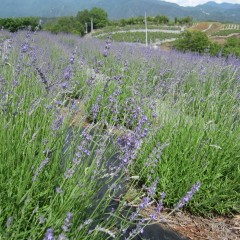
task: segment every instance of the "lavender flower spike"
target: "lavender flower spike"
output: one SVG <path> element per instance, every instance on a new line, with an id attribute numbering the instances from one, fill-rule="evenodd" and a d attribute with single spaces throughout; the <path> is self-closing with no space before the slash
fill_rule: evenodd
<path id="1" fill-rule="evenodd" d="M 55 240 L 54 233 L 53 229 L 52 228 L 48 228 L 50 229 L 47 229 L 47 231 L 43 240 Z"/>
<path id="2" fill-rule="evenodd" d="M 73 215 L 70 211 L 67 215 L 67 216 L 64 221 L 64 226 L 63 224 L 62 228 L 64 232 L 68 232 L 69 231 L 72 224 L 72 221 Z"/>
<path id="3" fill-rule="evenodd" d="M 187 192 L 187 193 L 178 203 L 175 208 L 175 209 L 179 209 L 185 206 L 193 197 L 196 192 L 199 191 L 200 187 L 201 187 L 201 183 L 199 182 L 195 184 L 194 184 L 189 192 Z"/>

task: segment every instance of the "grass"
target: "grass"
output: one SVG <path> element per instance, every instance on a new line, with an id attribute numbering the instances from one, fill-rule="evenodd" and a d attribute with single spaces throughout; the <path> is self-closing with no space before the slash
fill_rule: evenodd
<path id="1" fill-rule="evenodd" d="M 117 239 L 123 238 L 123 231 L 134 224 L 136 232 L 130 232 L 126 237 L 130 239 L 155 217 L 149 216 L 144 223 L 140 218 L 140 211 L 150 205 L 150 198 L 160 202 L 176 211 L 175 206 L 196 183 L 202 183 L 199 190 L 193 197 L 191 193 L 183 208 L 193 213 L 207 216 L 215 214 L 228 215 L 239 213 L 239 154 L 240 150 L 239 137 L 240 124 L 239 111 L 239 60 L 231 57 L 227 59 L 148 49 L 144 47 L 120 43 L 111 43 L 110 38 L 105 42 L 95 39 L 80 39 L 76 36 L 68 35 L 54 35 L 44 32 L 33 33 L 19 32 L 11 37 L 11 43 L 1 59 L 0 80 L 0 187 L 0 238 L 5 239 L 41 239 L 54 233 L 55 237 L 60 236 L 81 239 L 109 239 L 112 234 Z M 117 208 L 109 210 L 109 205 L 116 197 L 120 199 Z M 132 201 L 136 207 L 126 210 L 125 205 Z M 122 187 L 127 189 L 120 198 L 119 192 Z M 100 195 L 100 191 L 106 185 L 110 187 Z M 155 214 L 159 214 L 158 207 Z M 165 199 L 162 192 L 166 193 Z M 73 118 L 75 123 L 72 127 Z"/>
<path id="2" fill-rule="evenodd" d="M 223 29 L 225 30 L 221 30 L 216 32 L 211 35 L 213 36 L 227 36 L 231 34 L 240 34 L 240 30 L 236 29 Z"/>
<path id="3" fill-rule="evenodd" d="M 122 42 L 136 42 L 145 43 L 146 40 L 145 39 L 146 37 L 144 32 L 130 32 L 126 33 L 115 33 L 111 35 L 113 40 L 115 41 Z M 154 32 L 149 32 L 148 35 L 149 41 L 155 42 L 167 39 L 176 38 L 177 38 L 179 34 L 173 33 Z M 104 39 L 107 37 L 105 36 L 100 36 L 99 39 Z"/>
<path id="4" fill-rule="evenodd" d="M 101 34 L 108 34 L 110 32 L 123 31 L 127 31 L 135 29 L 145 29 L 145 25 L 144 24 L 140 25 L 141 24 L 137 24 L 135 25 L 128 25 L 120 27 L 121 26 L 108 26 L 104 28 L 98 30 L 98 29 L 94 31 L 93 36 Z M 181 28 L 177 26 L 172 26 L 158 25 L 154 25 L 148 24 L 148 29 L 166 30 L 181 30 Z"/>

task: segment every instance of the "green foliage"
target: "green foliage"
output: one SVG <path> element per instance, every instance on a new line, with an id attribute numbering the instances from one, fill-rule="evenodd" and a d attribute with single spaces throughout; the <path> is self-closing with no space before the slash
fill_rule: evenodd
<path id="1" fill-rule="evenodd" d="M 52 32 L 53 33 L 58 33 L 62 32 L 67 33 L 71 33 L 80 35 L 84 35 L 85 33 L 85 23 L 89 24 L 88 25 L 88 31 L 92 30 L 91 29 L 91 18 L 93 18 L 93 24 L 94 28 L 101 28 L 107 25 L 108 21 L 108 17 L 106 12 L 103 9 L 99 8 L 94 8 L 90 10 L 87 10 L 79 11 L 75 17 L 71 16 L 72 17 L 62 17 L 52 20 L 45 24 L 44 29 Z"/>
<path id="2" fill-rule="evenodd" d="M 225 214 L 239 212 L 239 185 L 235 183 L 240 182 L 239 165 L 240 158 L 239 153 L 240 149 L 239 138 L 240 123 L 238 107 L 239 107 L 239 102 L 237 98 L 239 90 L 239 83 L 237 79 L 237 74 L 231 73 L 226 69 L 217 69 L 219 77 L 211 75 L 209 67 L 206 80 L 202 81 L 203 76 L 194 69 L 184 79 L 182 84 L 179 83 L 172 92 L 167 94 L 166 100 L 159 100 L 157 109 L 159 118 L 158 122 L 161 126 L 146 140 L 133 167 L 133 174 L 139 174 L 142 170 L 140 184 L 147 182 L 150 186 L 158 177 L 159 179 L 157 199 L 160 197 L 161 192 L 166 192 L 166 202 L 169 206 L 174 207 L 175 203 L 190 189 L 193 184 L 199 181 L 202 183 L 201 190 L 197 193 L 192 202 L 188 205 L 188 209 L 195 213 L 209 215 L 212 213 Z"/>
<path id="3" fill-rule="evenodd" d="M 188 24 L 186 25 L 191 25 L 193 22 L 193 18 L 189 16 L 188 17 L 180 18 L 175 17 L 175 24 L 185 25 Z"/>
<path id="4" fill-rule="evenodd" d="M 231 34 L 240 34 L 240 29 L 223 29 L 225 30 L 221 30 L 216 32 L 211 35 L 213 36 L 227 36 Z"/>
<path id="5" fill-rule="evenodd" d="M 174 46 L 177 50 L 184 51 L 184 52 L 189 51 L 201 53 L 204 53 L 207 48 L 208 48 L 210 43 L 206 34 L 206 33 L 198 31 L 186 31 L 182 33 L 179 38 L 174 45 Z"/>
<path id="6" fill-rule="evenodd" d="M 206 33 L 198 31 L 186 31 L 181 34 L 179 38 L 174 44 L 174 48 L 181 51 L 186 52 L 188 51 L 195 52 L 203 54 L 204 53 L 210 53 L 210 55 L 214 56 L 218 56 L 219 54 L 226 57 L 230 55 L 235 55 L 236 57 L 240 57 L 240 39 L 238 38 L 228 38 L 227 40 L 227 44 L 226 44 L 222 46 L 209 40 Z"/>
<path id="7" fill-rule="evenodd" d="M 140 25 L 144 24 L 145 18 L 146 17 L 140 16 L 138 17 L 134 17 L 123 19 L 111 21 L 110 24 L 111 25 L 123 27 L 127 25 Z M 166 16 L 162 15 L 161 15 L 154 16 L 148 16 L 147 19 L 148 24 L 156 24 L 154 25 L 163 24 L 169 24 L 170 22 L 169 18 Z"/>
<path id="8" fill-rule="evenodd" d="M 88 31 L 89 31 L 91 27 L 90 23 L 91 21 L 91 17 L 93 20 L 93 27 L 96 29 L 101 28 L 106 26 L 108 22 L 108 15 L 106 11 L 100 8 L 95 7 L 90 10 L 85 9 L 85 10 L 77 12 L 76 19 L 82 24 L 88 23 Z"/>
<path id="9" fill-rule="evenodd" d="M 210 53 L 212 56 L 216 56 L 222 51 L 223 47 L 220 45 L 216 43 L 212 42 L 210 44 L 210 48 L 209 49 Z"/>
<path id="10" fill-rule="evenodd" d="M 227 43 L 223 49 L 223 53 L 225 56 L 232 55 L 237 55 L 235 56 L 240 57 L 240 39 L 238 38 L 228 38 L 227 41 Z"/>
<path id="11" fill-rule="evenodd" d="M 165 24 L 169 23 L 169 18 L 165 16 L 163 16 L 157 15 L 154 20 L 156 21 L 154 22 L 157 22 L 159 24 Z"/>
<path id="12" fill-rule="evenodd" d="M 21 29 L 29 29 L 30 27 L 30 30 L 34 31 L 37 26 L 38 26 L 39 18 L 31 17 L 26 17 L 24 18 L 4 18 L 0 19 L 0 28 L 3 28 L 8 30 L 11 32 L 15 32 Z"/>
<path id="13" fill-rule="evenodd" d="M 126 32 L 124 33 L 115 33 L 111 35 L 113 40 L 115 41 L 124 42 L 134 42 L 145 43 L 146 41 L 146 36 L 144 32 Z M 163 40 L 173 38 L 177 38 L 179 34 L 175 33 L 161 32 L 149 32 L 148 35 L 148 40 L 154 42 L 155 42 L 158 40 Z M 105 35 L 98 37 L 101 39 L 105 39 L 106 37 Z"/>
<path id="14" fill-rule="evenodd" d="M 45 26 L 45 30 L 51 31 L 53 33 L 57 33 L 61 32 L 70 33 L 81 35 L 85 34 L 84 33 L 84 27 L 80 22 L 75 19 L 77 18 L 71 17 L 60 17 L 62 18 L 58 18 L 58 20 L 54 23 L 50 23 Z"/>
<path id="15" fill-rule="evenodd" d="M 108 22 L 108 15 L 106 11 L 100 8 L 95 7 L 93 8 L 89 11 L 89 13 L 91 18 L 93 18 L 93 22 L 94 28 L 101 28 L 106 26 Z"/>

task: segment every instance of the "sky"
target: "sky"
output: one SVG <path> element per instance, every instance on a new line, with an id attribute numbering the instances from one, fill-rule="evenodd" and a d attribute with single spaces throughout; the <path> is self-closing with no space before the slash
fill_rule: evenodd
<path id="1" fill-rule="evenodd" d="M 214 1 L 218 3 L 226 2 L 229 3 L 236 3 L 240 4 L 240 0 L 164 0 L 168 2 L 177 3 L 178 5 L 185 6 L 195 6 L 201 4 L 203 4 L 210 1 Z"/>

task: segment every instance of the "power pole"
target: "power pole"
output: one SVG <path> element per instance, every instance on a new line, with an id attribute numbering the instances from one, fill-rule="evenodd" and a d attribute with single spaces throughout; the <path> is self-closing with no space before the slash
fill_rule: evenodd
<path id="1" fill-rule="evenodd" d="M 85 32 L 87 35 L 88 31 L 88 26 L 87 22 L 85 22 L 85 26 L 86 28 Z"/>
<path id="2" fill-rule="evenodd" d="M 146 11 L 145 14 L 145 23 L 146 37 L 146 48 L 148 45 L 148 38 L 147 25 L 147 20 Z"/>
<path id="3" fill-rule="evenodd" d="M 91 32 L 93 32 L 93 18 L 91 18 Z"/>

